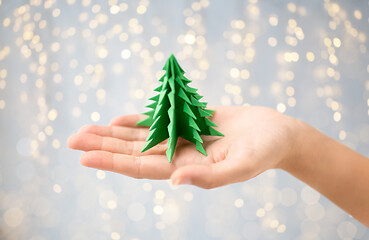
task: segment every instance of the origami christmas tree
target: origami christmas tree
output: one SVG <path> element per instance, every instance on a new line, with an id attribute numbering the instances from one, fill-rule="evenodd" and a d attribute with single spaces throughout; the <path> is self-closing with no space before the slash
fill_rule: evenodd
<path id="1" fill-rule="evenodd" d="M 155 101 L 145 107 L 153 109 L 143 114 L 148 115 L 148 118 L 137 123 L 137 125 L 150 127 L 150 132 L 147 138 L 146 144 L 142 150 L 143 152 L 151 148 L 161 142 L 169 138 L 168 143 L 168 148 L 166 152 L 167 158 L 171 162 L 179 136 L 195 144 L 198 151 L 205 155 L 207 155 L 202 145 L 203 141 L 199 135 L 225 136 L 213 128 L 218 126 L 206 117 L 212 117 L 213 110 L 206 109 L 207 103 L 198 101 L 203 97 L 196 93 L 197 89 L 187 86 L 191 81 L 186 78 L 183 71 L 173 54 L 172 54 L 167 61 L 163 69 L 167 72 L 159 79 L 161 85 L 155 89 L 159 94 L 149 99 Z"/>

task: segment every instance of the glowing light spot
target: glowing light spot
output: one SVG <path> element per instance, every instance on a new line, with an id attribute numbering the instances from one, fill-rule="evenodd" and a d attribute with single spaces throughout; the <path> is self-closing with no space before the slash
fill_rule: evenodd
<path id="1" fill-rule="evenodd" d="M 0 109 L 4 109 L 5 108 L 6 104 L 5 100 L 0 100 Z"/>
<path id="2" fill-rule="evenodd" d="M 199 11 L 200 10 L 202 6 L 201 6 L 200 2 L 193 2 L 191 6 L 194 11 Z"/>
<path id="3" fill-rule="evenodd" d="M 330 55 L 329 58 L 330 63 L 334 65 L 337 65 L 338 64 L 338 60 L 336 56 L 334 55 Z"/>
<path id="4" fill-rule="evenodd" d="M 320 198 L 320 194 L 317 191 L 310 187 L 308 186 L 306 186 L 302 189 L 301 194 L 301 199 L 307 204 L 314 204 L 318 202 Z"/>
<path id="5" fill-rule="evenodd" d="M 11 47 L 7 46 L 2 49 L 0 49 L 0 60 L 2 60 L 10 54 L 10 48 Z M 30 53 L 29 53 L 28 57 L 32 54 Z"/>
<path id="6" fill-rule="evenodd" d="M 346 132 L 343 130 L 342 129 L 339 133 L 339 139 L 341 140 L 345 140 L 347 136 Z"/>
<path id="7" fill-rule="evenodd" d="M 231 23 L 231 27 L 235 29 L 243 29 L 245 28 L 245 24 L 243 20 L 232 20 Z"/>
<path id="8" fill-rule="evenodd" d="M 80 86 L 83 82 L 83 77 L 80 75 L 76 75 L 74 78 L 74 83 L 76 86 Z"/>
<path id="9" fill-rule="evenodd" d="M 272 220 L 270 223 L 270 227 L 273 228 L 277 228 L 279 224 L 279 221 L 275 219 L 276 220 Z"/>
<path id="10" fill-rule="evenodd" d="M 108 50 L 104 47 L 100 46 L 95 49 L 95 53 L 99 58 L 104 59 L 108 56 Z"/>
<path id="11" fill-rule="evenodd" d="M 82 103 L 86 103 L 87 99 L 87 95 L 83 93 L 81 93 L 78 98 L 79 102 Z"/>
<path id="12" fill-rule="evenodd" d="M 104 171 L 100 170 L 97 170 L 96 175 L 97 178 L 101 180 L 105 179 L 106 175 Z"/>
<path id="13" fill-rule="evenodd" d="M 143 219 L 145 219 L 144 218 L 146 214 L 146 210 L 144 205 L 138 202 L 133 202 L 135 203 L 130 204 L 127 209 L 127 214 L 130 219 L 135 222 L 137 222 Z"/>
<path id="14" fill-rule="evenodd" d="M 107 203 L 108 210 L 109 209 L 114 209 L 118 206 L 117 205 L 116 201 L 112 200 L 109 200 Z"/>
<path id="15" fill-rule="evenodd" d="M 128 8 L 128 4 L 126 3 L 121 3 L 119 6 L 121 12 L 123 12 L 127 10 Z"/>
<path id="16" fill-rule="evenodd" d="M 278 43 L 276 38 L 274 37 L 269 37 L 268 40 L 268 45 L 272 47 L 275 47 L 277 44 Z"/>
<path id="17" fill-rule="evenodd" d="M 288 98 L 287 102 L 288 106 L 292 107 L 296 106 L 296 99 L 292 97 Z"/>
<path id="18" fill-rule="evenodd" d="M 339 107 L 339 106 L 338 102 L 334 101 L 331 103 L 331 107 L 333 111 L 337 111 Z"/>
<path id="19" fill-rule="evenodd" d="M 143 5 L 139 5 L 137 8 L 137 13 L 140 14 L 144 14 L 147 10 L 147 8 Z"/>
<path id="20" fill-rule="evenodd" d="M 116 232 L 112 232 L 110 235 L 111 239 L 115 240 L 119 240 L 121 238 L 120 234 Z"/>
<path id="21" fill-rule="evenodd" d="M 5 222 L 8 226 L 13 228 L 18 226 L 23 222 L 24 216 L 23 212 L 21 209 L 17 208 L 10 208 L 4 213 L 3 218 Z"/>
<path id="22" fill-rule="evenodd" d="M 324 38 L 324 45 L 328 47 L 331 47 L 332 45 L 332 40 L 328 38 Z"/>
<path id="23" fill-rule="evenodd" d="M 51 136 L 53 133 L 53 128 L 50 126 L 46 126 L 45 129 L 45 133 L 49 136 Z"/>
<path id="24" fill-rule="evenodd" d="M 240 76 L 240 72 L 239 69 L 235 68 L 232 68 L 230 71 L 230 76 L 233 78 L 238 78 Z"/>
<path id="25" fill-rule="evenodd" d="M 148 183 L 144 183 L 142 187 L 145 192 L 150 192 L 152 189 L 152 184 Z"/>
<path id="26" fill-rule="evenodd" d="M 153 212 L 157 215 L 159 215 L 163 214 L 164 210 L 162 206 L 158 205 L 157 205 L 153 208 Z"/>
<path id="27" fill-rule="evenodd" d="M 337 26 L 336 22 L 332 21 L 330 21 L 329 24 L 329 28 L 333 30 L 335 30 Z"/>
<path id="28" fill-rule="evenodd" d="M 10 25 L 11 21 L 11 19 L 9 18 L 5 18 L 3 21 L 3 25 L 4 27 L 8 27 Z"/>
<path id="29" fill-rule="evenodd" d="M 338 225 L 337 230 L 338 236 L 342 239 L 354 239 L 358 237 L 358 230 L 357 226 L 353 223 L 349 221 L 343 221 Z"/>
<path id="30" fill-rule="evenodd" d="M 278 24 L 278 16 L 275 15 L 271 15 L 269 18 L 269 24 L 272 26 L 277 26 Z"/>
<path id="31" fill-rule="evenodd" d="M 294 3 L 288 3 L 287 6 L 288 11 L 293 12 L 293 13 L 296 12 L 297 7 L 296 6 Z"/>
<path id="32" fill-rule="evenodd" d="M 154 46 L 158 46 L 160 43 L 160 38 L 158 37 L 152 37 L 150 40 L 151 45 Z"/>
<path id="33" fill-rule="evenodd" d="M 131 51 L 128 49 L 124 49 L 121 53 L 122 60 L 123 59 L 129 59 L 131 56 Z"/>
<path id="34" fill-rule="evenodd" d="M 291 188 L 285 188 L 281 190 L 281 201 L 282 205 L 286 206 L 290 206 L 294 205 L 297 201 L 297 196 L 296 191 Z"/>
<path id="35" fill-rule="evenodd" d="M 57 8 L 53 10 L 52 13 L 53 17 L 55 18 L 59 16 L 61 12 L 59 8 Z"/>
<path id="36" fill-rule="evenodd" d="M 259 208 L 256 212 L 256 216 L 260 218 L 265 216 L 266 212 L 265 209 L 261 208 Z"/>
<path id="37" fill-rule="evenodd" d="M 335 122 L 339 122 L 341 119 L 341 113 L 337 112 L 335 112 L 333 116 L 333 118 Z"/>
<path id="38" fill-rule="evenodd" d="M 287 71 L 286 74 L 286 80 L 291 81 L 295 78 L 295 74 L 291 71 Z"/>
<path id="39" fill-rule="evenodd" d="M 53 189 L 55 193 L 61 193 L 62 189 L 60 185 L 58 184 L 54 184 Z"/>
<path id="40" fill-rule="evenodd" d="M 25 31 L 23 34 L 23 39 L 26 40 L 31 40 L 33 37 L 34 33 L 31 31 Z"/>
<path id="41" fill-rule="evenodd" d="M 6 81 L 4 80 L 0 80 L 0 89 L 5 89 L 6 85 Z"/>
<path id="42" fill-rule="evenodd" d="M 297 52 L 292 52 L 291 55 L 291 61 L 293 62 L 297 62 L 299 60 L 299 56 Z"/>
<path id="43" fill-rule="evenodd" d="M 286 94 L 289 96 L 293 96 L 295 92 L 294 88 L 290 86 L 286 88 Z"/>
<path id="44" fill-rule="evenodd" d="M 140 89 L 138 89 L 133 92 L 133 97 L 137 99 L 141 99 L 143 98 L 145 94 L 144 90 Z"/>
<path id="45" fill-rule="evenodd" d="M 243 199 L 238 198 L 238 199 L 235 200 L 234 204 L 236 208 L 240 208 L 243 207 L 244 203 Z"/>
<path id="46" fill-rule="evenodd" d="M 306 58 L 309 62 L 313 62 L 315 60 L 315 56 L 314 53 L 310 52 L 307 52 L 306 54 Z"/>
<path id="47" fill-rule="evenodd" d="M 184 195 L 184 199 L 187 203 L 188 202 L 192 201 L 194 197 L 192 193 L 190 192 L 186 192 Z"/>
<path id="48" fill-rule="evenodd" d="M 355 10 L 354 12 L 354 16 L 357 20 L 361 20 L 362 18 L 362 14 L 360 10 Z"/>
<path id="49" fill-rule="evenodd" d="M 121 8 L 117 5 L 114 5 L 110 7 L 110 13 L 114 15 L 118 13 L 119 13 L 120 9 Z"/>
<path id="50" fill-rule="evenodd" d="M 330 68 L 327 68 L 326 72 L 329 77 L 333 77 L 335 73 L 335 70 L 333 68 L 329 67 Z"/>
<path id="51" fill-rule="evenodd" d="M 37 150 L 39 145 L 37 141 L 29 139 L 30 138 L 21 138 L 17 143 L 17 147 L 16 145 L 17 151 L 18 153 L 23 156 L 30 156 L 34 154 Z"/>
<path id="52" fill-rule="evenodd" d="M 267 212 L 268 211 L 272 210 L 274 206 L 273 203 L 269 202 L 266 202 L 264 206 L 264 208 Z"/>
<path id="53" fill-rule="evenodd" d="M 106 91 L 103 89 L 98 89 L 96 92 L 96 94 L 97 98 L 102 99 L 104 99 L 106 95 Z"/>
<path id="54" fill-rule="evenodd" d="M 255 17 L 259 16 L 260 12 L 260 9 L 254 4 L 249 4 L 247 7 L 248 12 Z"/>
<path id="55" fill-rule="evenodd" d="M 92 121 L 97 122 L 100 120 L 100 114 L 98 112 L 94 112 L 90 114 L 92 115 L 90 117 Z"/>
<path id="56" fill-rule="evenodd" d="M 48 113 L 48 119 L 51 121 L 53 121 L 57 118 L 58 114 L 57 110 L 53 109 L 51 109 Z"/>
<path id="57" fill-rule="evenodd" d="M 297 46 L 297 44 L 298 42 L 296 38 L 291 36 L 286 36 L 285 38 L 285 42 L 290 45 L 293 46 Z"/>
<path id="58" fill-rule="evenodd" d="M 282 103 L 280 103 L 277 105 L 277 109 L 276 107 L 277 111 L 278 111 L 282 113 L 284 113 L 286 110 L 286 105 Z"/>
<path id="59" fill-rule="evenodd" d="M 255 85 L 254 85 L 250 87 L 250 96 L 254 98 L 259 96 L 260 94 L 260 90 L 259 86 Z"/>
<path id="60" fill-rule="evenodd" d="M 58 139 L 54 139 L 52 142 L 52 144 L 53 148 L 58 149 L 60 148 L 60 141 Z"/>
<path id="61" fill-rule="evenodd" d="M 165 195 L 165 192 L 161 190 L 157 190 L 159 191 L 156 191 L 155 196 L 157 199 L 164 199 Z"/>
<path id="62" fill-rule="evenodd" d="M 243 69 L 242 71 L 241 69 L 240 75 L 242 79 L 249 79 L 250 75 L 249 71 L 245 69 Z"/>
<path id="63" fill-rule="evenodd" d="M 194 35 L 190 33 L 189 33 L 185 35 L 184 38 L 184 42 L 191 45 L 195 43 L 196 42 L 196 38 L 195 35 Z"/>
<path id="64" fill-rule="evenodd" d="M 334 38 L 333 41 L 333 45 L 338 48 L 341 46 L 341 40 L 338 38 Z"/>
<path id="65" fill-rule="evenodd" d="M 297 24 L 296 20 L 294 19 L 289 19 L 288 22 L 289 27 L 293 29 L 296 28 Z"/>
<path id="66" fill-rule="evenodd" d="M 6 69 L 2 69 L 0 72 L 0 77 L 2 78 L 6 78 L 7 76 L 7 70 Z"/>
<path id="67" fill-rule="evenodd" d="M 285 52 L 283 56 L 284 60 L 287 62 L 291 62 L 292 61 L 291 54 L 292 53 L 286 52 Z"/>
<path id="68" fill-rule="evenodd" d="M 286 228 L 286 225 L 282 224 L 278 226 L 277 231 L 278 233 L 282 233 L 285 232 Z"/>
<path id="69" fill-rule="evenodd" d="M 312 221 L 318 221 L 324 218 L 325 214 L 325 208 L 319 203 L 314 203 L 316 204 L 308 205 L 305 209 L 305 214 L 307 218 L 308 219 Z"/>

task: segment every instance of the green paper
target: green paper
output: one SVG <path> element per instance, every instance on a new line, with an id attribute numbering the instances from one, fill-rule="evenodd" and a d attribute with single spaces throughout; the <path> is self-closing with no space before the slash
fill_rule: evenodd
<path id="1" fill-rule="evenodd" d="M 153 109 L 143 114 L 148 115 L 148 118 L 137 123 L 137 125 L 150 127 L 150 132 L 146 140 L 146 143 L 141 152 L 143 152 L 153 147 L 164 140 L 168 139 L 168 147 L 166 154 L 169 162 L 171 163 L 179 136 L 195 144 L 198 151 L 207 156 L 206 152 L 202 145 L 203 141 L 199 135 L 224 136 L 223 134 L 213 128 L 218 126 L 206 117 L 213 117 L 214 110 L 206 109 L 207 103 L 198 101 L 203 97 L 197 93 L 197 89 L 187 86 L 192 81 L 184 77 L 184 71 L 179 65 L 173 54 L 167 60 L 163 69 L 167 72 L 158 80 L 162 84 L 153 90 L 160 93 L 148 100 L 155 101 L 145 107 Z"/>

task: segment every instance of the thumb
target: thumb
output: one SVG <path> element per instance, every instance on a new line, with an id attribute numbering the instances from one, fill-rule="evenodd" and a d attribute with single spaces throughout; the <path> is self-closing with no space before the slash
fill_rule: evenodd
<path id="1" fill-rule="evenodd" d="M 201 165 L 197 164 L 184 166 L 177 169 L 171 176 L 172 184 L 174 185 L 187 184 L 191 184 L 205 189 L 209 189 L 221 186 L 232 183 L 232 172 L 229 165 L 224 161 L 209 165 Z"/>

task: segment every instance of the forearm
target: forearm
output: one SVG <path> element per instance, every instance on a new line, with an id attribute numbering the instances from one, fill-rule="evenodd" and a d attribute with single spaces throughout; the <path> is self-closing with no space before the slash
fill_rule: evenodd
<path id="1" fill-rule="evenodd" d="M 305 123 L 299 122 L 299 134 L 296 140 L 296 155 L 287 162 L 282 168 L 288 172 L 309 185 L 314 188 L 344 210 L 367 226 L 369 226 L 369 159 L 357 153 L 341 143 L 327 136 L 315 129 Z"/>

